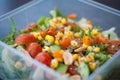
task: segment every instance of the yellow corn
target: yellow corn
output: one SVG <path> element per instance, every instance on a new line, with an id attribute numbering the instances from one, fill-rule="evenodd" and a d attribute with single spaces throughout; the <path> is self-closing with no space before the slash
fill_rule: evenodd
<path id="1" fill-rule="evenodd" d="M 66 19 L 64 17 L 61 21 L 61 22 L 63 25 L 66 24 Z"/>
<path id="2" fill-rule="evenodd" d="M 90 68 L 93 72 L 96 68 L 96 63 L 90 62 L 89 65 Z"/>
<path id="3" fill-rule="evenodd" d="M 88 46 L 87 49 L 88 50 L 92 51 L 93 50 L 92 46 Z"/>
<path id="4" fill-rule="evenodd" d="M 67 31 L 65 35 L 69 37 L 72 37 L 73 36 L 73 32 L 71 31 Z"/>
<path id="5" fill-rule="evenodd" d="M 95 47 L 93 50 L 93 51 L 98 52 L 100 52 L 100 48 L 99 47 Z"/>
<path id="6" fill-rule="evenodd" d="M 93 29 L 91 32 L 91 33 L 93 36 L 97 35 L 98 31 L 97 29 Z"/>
<path id="7" fill-rule="evenodd" d="M 57 40 L 55 40 L 55 44 L 58 45 L 59 45 L 59 41 Z"/>
<path id="8" fill-rule="evenodd" d="M 78 62 L 79 66 L 81 62 L 81 57 L 79 55 L 78 57 Z"/>
<path id="9" fill-rule="evenodd" d="M 45 47 L 41 50 L 44 52 L 49 52 L 50 53 L 51 52 L 50 47 L 46 46 L 43 46 Z"/>
<path id="10" fill-rule="evenodd" d="M 78 58 L 78 54 L 74 54 L 73 57 L 73 61 L 77 60 Z"/>
<path id="11" fill-rule="evenodd" d="M 78 47 L 78 43 L 74 40 L 71 41 L 71 46 L 74 47 Z"/>
<path id="12" fill-rule="evenodd" d="M 37 39 L 39 35 L 40 34 L 36 32 L 32 32 L 33 36 Z"/>
<path id="13" fill-rule="evenodd" d="M 55 37 L 56 37 L 57 41 L 58 40 L 62 37 L 63 37 L 63 33 L 62 32 L 58 32 Z"/>
<path id="14" fill-rule="evenodd" d="M 85 57 L 84 60 L 86 63 L 90 62 L 90 59 L 87 57 Z"/>
<path id="15" fill-rule="evenodd" d="M 49 35 L 46 35 L 45 40 L 51 43 L 55 42 L 54 41 L 54 37 Z"/>
<path id="16" fill-rule="evenodd" d="M 42 40 L 42 38 L 39 34 L 38 39 L 38 40 Z"/>
<path id="17" fill-rule="evenodd" d="M 90 60 L 92 62 L 96 61 L 95 60 L 95 59 L 94 55 L 89 53 L 89 55 L 87 56 Z"/>
<path id="18" fill-rule="evenodd" d="M 79 38 L 80 34 L 79 36 L 79 33 L 74 33 L 74 37 L 77 38 Z"/>
<path id="19" fill-rule="evenodd" d="M 57 68 L 58 66 L 58 60 L 56 59 L 52 59 L 50 67 L 53 69 Z"/>

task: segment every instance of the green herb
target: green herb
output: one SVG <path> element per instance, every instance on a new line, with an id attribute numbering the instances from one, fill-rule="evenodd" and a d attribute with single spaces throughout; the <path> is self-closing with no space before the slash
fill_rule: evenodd
<path id="1" fill-rule="evenodd" d="M 85 34 L 85 31 L 83 30 L 81 30 L 80 39 L 82 39 Z"/>
<path id="2" fill-rule="evenodd" d="M 50 15 L 52 18 L 57 17 L 66 17 L 56 8 L 50 12 Z"/>
<path id="3" fill-rule="evenodd" d="M 88 35 L 91 39 L 93 37 L 91 33 L 91 31 L 93 30 L 89 29 Z"/>
<path id="4" fill-rule="evenodd" d="M 10 35 L 5 36 L 7 37 L 2 38 L 2 41 L 9 45 L 15 44 L 14 43 L 15 36 L 16 30 L 14 21 L 11 17 L 10 19 L 12 23 L 12 31 L 8 34 Z"/>
<path id="5" fill-rule="evenodd" d="M 49 20 L 51 19 L 48 17 L 49 18 L 45 17 L 41 17 L 38 21 L 38 23 L 37 23 L 39 27 L 41 30 L 45 30 L 50 27 Z"/>
<path id="6" fill-rule="evenodd" d="M 108 34 L 108 38 L 110 41 L 110 34 Z"/>

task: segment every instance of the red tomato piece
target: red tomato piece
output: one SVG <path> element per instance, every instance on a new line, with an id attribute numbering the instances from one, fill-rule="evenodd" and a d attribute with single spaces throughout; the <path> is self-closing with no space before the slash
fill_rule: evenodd
<path id="1" fill-rule="evenodd" d="M 29 44 L 26 49 L 28 51 L 32 58 L 35 58 L 36 55 L 42 51 L 42 49 L 40 45 L 36 42 L 33 42 Z"/>
<path id="2" fill-rule="evenodd" d="M 18 36 L 17 36 L 15 40 L 15 43 L 19 45 L 30 44 L 28 43 L 35 42 L 36 41 L 35 37 L 33 35 L 29 34 L 22 34 Z"/>
<path id="3" fill-rule="evenodd" d="M 46 52 L 42 52 L 38 54 L 35 58 L 35 60 L 37 60 L 39 62 L 44 64 L 49 67 L 52 59 L 50 55 Z"/>

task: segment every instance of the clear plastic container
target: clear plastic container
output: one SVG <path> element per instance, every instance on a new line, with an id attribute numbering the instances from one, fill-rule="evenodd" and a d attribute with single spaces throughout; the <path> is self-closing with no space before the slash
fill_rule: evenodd
<path id="1" fill-rule="evenodd" d="M 0 16 L 0 38 L 1 38 L 7 35 L 11 30 L 11 23 L 9 19 L 7 19 L 11 17 L 14 19 L 17 30 L 26 28 L 26 24 L 30 22 L 35 22 L 42 16 L 49 16 L 49 11 L 55 8 L 56 7 L 64 14 L 66 15 L 71 13 L 75 13 L 79 16 L 76 18 L 81 19 L 79 18 L 84 17 L 92 21 L 95 25 L 99 25 L 100 26 L 105 30 L 110 28 L 111 27 L 116 27 L 116 32 L 120 37 L 120 31 L 119 33 L 120 27 L 120 22 L 119 24 L 120 18 L 120 11 L 113 9 L 98 3 L 91 0 L 33 0 L 27 4 L 20 7 L 4 15 Z M 20 52 L 12 48 L 4 43 L 0 41 L 0 77 L 3 79 L 16 79 L 35 80 L 67 80 L 67 78 L 63 77 L 58 73 L 41 64 L 40 64 L 27 56 L 26 56 Z M 119 56 L 120 58 L 120 52 L 119 52 L 109 60 L 102 66 L 95 71 L 95 72 L 90 75 L 89 80 L 98 80 L 98 78 L 106 79 L 108 75 L 108 73 L 112 71 L 116 66 L 120 66 L 120 61 Z M 21 67 L 17 67 L 17 65 L 21 65 Z"/>

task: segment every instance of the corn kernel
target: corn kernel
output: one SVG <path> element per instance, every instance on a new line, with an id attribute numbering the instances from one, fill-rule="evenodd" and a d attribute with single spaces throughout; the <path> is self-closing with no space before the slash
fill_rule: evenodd
<path id="1" fill-rule="evenodd" d="M 87 56 L 89 58 L 92 63 L 93 61 L 94 63 L 95 59 L 94 55 L 90 54 Z"/>
<path id="2" fill-rule="evenodd" d="M 71 41 L 71 46 L 74 47 L 78 47 L 78 43 L 74 40 Z"/>
<path id="3" fill-rule="evenodd" d="M 78 63 L 80 66 L 81 60 L 81 56 L 78 56 Z"/>
<path id="4" fill-rule="evenodd" d="M 54 41 L 54 37 L 49 35 L 46 35 L 45 40 L 51 43 L 55 42 Z"/>
<path id="5" fill-rule="evenodd" d="M 61 22 L 63 25 L 66 24 L 66 19 L 64 17 L 61 21 Z"/>
<path id="6" fill-rule="evenodd" d="M 79 33 L 74 33 L 74 37 L 77 38 L 79 38 L 80 34 L 79 36 Z"/>
<path id="7" fill-rule="evenodd" d="M 91 33 L 93 36 L 97 35 L 98 31 L 97 29 L 93 29 L 91 32 Z"/>
<path id="8" fill-rule="evenodd" d="M 100 48 L 99 47 L 95 47 L 93 50 L 93 51 L 98 52 L 100 52 Z"/>
<path id="9" fill-rule="evenodd" d="M 64 53 L 64 50 L 60 50 L 60 52 L 63 56 Z"/>
<path id="10" fill-rule="evenodd" d="M 59 41 L 57 40 L 55 40 L 55 44 L 58 45 L 59 45 Z"/>
<path id="11" fill-rule="evenodd" d="M 90 62 L 90 59 L 87 57 L 85 57 L 84 60 L 86 63 Z"/>
<path id="12" fill-rule="evenodd" d="M 90 62 L 89 65 L 90 68 L 93 72 L 96 68 L 96 63 Z"/>
<path id="13" fill-rule="evenodd" d="M 57 68 L 58 66 L 58 60 L 56 59 L 52 59 L 50 67 L 53 69 Z"/>
<path id="14" fill-rule="evenodd" d="M 39 34 L 38 39 L 38 40 L 42 40 L 42 38 Z"/>
<path id="15" fill-rule="evenodd" d="M 92 46 L 88 46 L 87 49 L 88 50 L 92 51 L 93 50 Z"/>
<path id="16" fill-rule="evenodd" d="M 74 54 L 73 57 L 73 61 L 77 60 L 78 58 L 78 54 Z"/>
<path id="17" fill-rule="evenodd" d="M 49 52 L 50 54 L 51 50 L 50 47 L 46 46 L 43 46 L 45 47 L 41 50 L 44 52 Z"/>
<path id="18" fill-rule="evenodd" d="M 87 30 L 85 30 L 85 34 L 89 34 L 89 29 Z"/>
<path id="19" fill-rule="evenodd" d="M 40 34 L 36 32 L 32 32 L 33 36 L 37 39 L 39 35 Z"/>
<path id="20" fill-rule="evenodd" d="M 68 30 L 65 34 L 66 36 L 71 37 L 73 36 L 73 32 L 69 31 Z"/>

